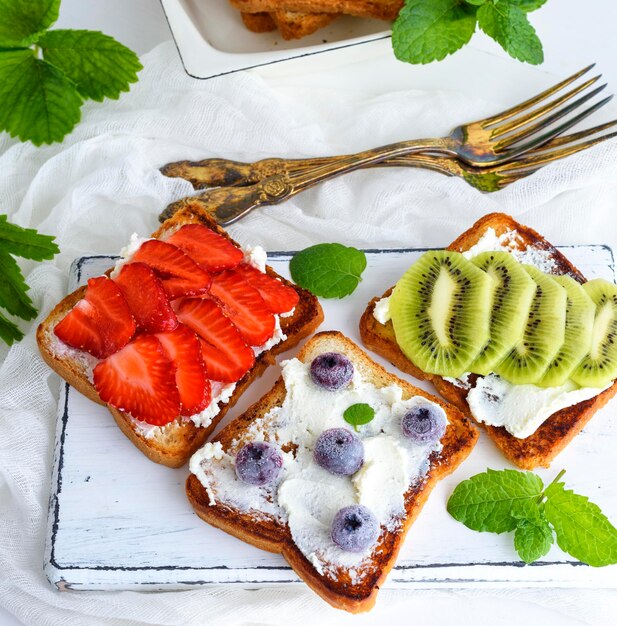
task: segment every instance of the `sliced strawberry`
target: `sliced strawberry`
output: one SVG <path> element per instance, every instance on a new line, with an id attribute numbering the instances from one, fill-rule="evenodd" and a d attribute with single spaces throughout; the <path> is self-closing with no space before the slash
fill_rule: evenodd
<path id="1" fill-rule="evenodd" d="M 158 275 L 169 298 L 173 299 L 188 295 L 196 295 L 207 292 L 211 281 L 210 275 L 205 271 L 178 247 L 163 241 L 154 239 L 144 242 L 133 256 L 131 261 L 144 263 L 152 268 Z"/>
<path id="2" fill-rule="evenodd" d="M 176 316 L 170 304 L 166 293 L 161 282 L 150 267 L 143 263 L 128 263 L 122 267 L 120 273 L 115 279 L 137 323 L 138 328 L 146 332 L 153 333 L 169 331 L 173 330 L 178 324 Z"/>
<path id="3" fill-rule="evenodd" d="M 177 309 L 177 315 L 179 320 L 194 330 L 202 340 L 202 352 L 208 377 L 213 380 L 223 382 L 234 382 L 240 379 L 252 366 L 255 359 L 253 351 L 247 345 L 241 334 L 235 326 L 223 313 L 220 307 L 213 300 L 194 298 L 182 299 Z"/>
<path id="4" fill-rule="evenodd" d="M 107 357 L 125 346 L 135 334 L 136 326 L 127 303 L 115 282 L 105 276 L 89 279 L 85 296 L 55 327 L 54 332 L 63 342 L 75 348 L 86 351 L 100 359 Z"/>
<path id="5" fill-rule="evenodd" d="M 165 351 L 176 367 L 176 383 L 180 396 L 181 406 L 181 414 L 189 416 L 202 411 L 210 404 L 211 396 L 211 385 L 206 375 L 206 371 L 202 355 L 200 342 L 195 332 L 183 324 L 179 324 L 174 330 L 156 334 Z"/>
<path id="6" fill-rule="evenodd" d="M 212 283 L 210 287 L 210 293 L 220 304 L 224 312 L 233 322 L 246 340 L 249 345 L 260 346 L 273 336 L 275 328 L 275 319 L 257 290 L 232 270 L 228 270 L 213 277 Z"/>
<path id="7" fill-rule="evenodd" d="M 135 418 L 154 425 L 165 425 L 180 416 L 180 397 L 175 380 L 176 367 L 168 356 L 157 338 L 152 335 L 140 335 L 132 342 L 97 365 L 94 370 L 94 384 L 102 400 L 119 410 L 129 413 Z"/>
<path id="8" fill-rule="evenodd" d="M 234 267 L 241 263 L 244 255 L 242 251 L 225 238 L 206 227 L 199 224 L 190 224 L 182 227 L 170 237 L 166 241 L 179 247 L 201 266 L 211 272 L 216 272 Z"/>
<path id="9" fill-rule="evenodd" d="M 267 274 L 261 272 L 254 267 L 246 263 L 242 263 L 233 270 L 236 273 L 258 291 L 270 311 L 277 314 L 289 312 L 296 307 L 299 301 L 299 296 L 296 290 L 284 284 L 279 280 Z"/>

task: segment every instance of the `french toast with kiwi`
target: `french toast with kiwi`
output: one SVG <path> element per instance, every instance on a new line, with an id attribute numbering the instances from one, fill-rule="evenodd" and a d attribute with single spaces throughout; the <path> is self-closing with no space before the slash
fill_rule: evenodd
<path id="1" fill-rule="evenodd" d="M 542 393 L 545 388 L 557 389 L 567 376 L 578 386 L 587 390 L 580 400 L 563 407 L 546 417 L 533 432 L 515 436 L 503 426 L 480 423 L 504 455 L 517 466 L 526 469 L 548 466 L 558 453 L 576 436 L 592 417 L 617 391 L 615 376 L 602 378 L 599 372 L 607 365 L 601 359 L 611 360 L 614 342 L 611 338 L 617 329 L 617 292 L 614 285 L 596 279 L 588 283 L 580 271 L 558 250 L 535 231 L 505 214 L 493 213 L 482 218 L 453 242 L 446 250 L 467 254 L 479 266 L 482 260 L 493 262 L 506 250 L 506 256 L 517 256 L 525 262 L 518 265 L 536 282 L 536 293 L 530 306 L 528 289 L 523 279 L 511 303 L 499 301 L 501 307 L 510 306 L 513 313 L 506 321 L 520 325 L 520 319 L 514 320 L 517 310 L 527 311 L 524 334 L 518 336 L 510 324 L 501 335 L 513 342 L 504 348 L 502 358 L 492 362 L 485 348 L 480 354 L 487 361 L 483 363 L 478 355 L 472 362 L 474 373 L 458 378 L 429 372 L 430 367 L 419 351 L 403 350 L 397 341 L 397 333 L 406 333 L 404 325 L 396 331 L 392 320 L 375 314 L 393 293 L 393 287 L 369 303 L 360 321 L 360 332 L 364 345 L 388 360 L 403 371 L 433 384 L 441 396 L 459 408 L 469 417 L 474 419 L 470 401 L 475 411 L 478 405 L 477 399 L 483 392 L 490 411 L 497 413 L 500 396 L 492 396 L 490 383 L 503 377 L 518 390 Z M 460 334 L 461 350 L 466 348 L 466 341 L 481 336 L 480 342 L 483 346 L 494 331 L 490 321 L 477 317 L 469 322 L 467 331 Z M 427 347 L 431 345 L 428 335 L 420 336 L 416 330 L 427 331 L 429 325 L 420 312 L 408 326 Z M 597 350 L 596 360 L 583 356 L 591 339 L 594 309 L 596 313 L 594 331 Z M 502 242 L 474 256 L 475 248 L 489 240 Z M 555 291 L 548 304 L 540 299 L 550 290 Z M 596 304 L 589 310 L 589 297 L 580 291 L 594 295 Z M 447 357 L 454 360 L 461 356 L 458 348 Z M 430 291 L 434 286 L 424 285 L 423 289 Z M 578 305 L 578 296 L 586 300 Z M 515 279 L 508 272 L 508 282 Z M 519 404 L 523 405 L 526 398 L 519 399 Z M 596 293 L 607 288 L 609 293 Z M 417 354 L 416 363 L 410 356 Z M 578 317 L 574 316 L 575 304 Z"/>
<path id="2" fill-rule="evenodd" d="M 282 363 L 282 376 L 265 396 L 227 426 L 191 458 L 186 494 L 197 515 L 209 524 L 261 549 L 282 554 L 293 569 L 313 590 L 334 607 L 354 613 L 367 611 L 374 605 L 379 588 L 394 565 L 403 540 L 436 483 L 451 472 L 469 455 L 478 437 L 478 432 L 457 408 L 389 373 L 340 332 L 319 332 L 307 342 L 296 357 Z M 350 406 L 368 402 L 374 413 L 355 420 L 349 416 Z"/>
<path id="3" fill-rule="evenodd" d="M 39 326 L 37 333 L 38 348 L 47 364 L 72 386 L 93 401 L 107 406 L 121 430 L 140 451 L 153 461 L 175 468 L 185 464 L 252 382 L 274 362 L 274 356 L 290 348 L 315 331 L 324 317 L 317 297 L 285 280 L 265 264 L 265 251 L 259 269 L 251 265 L 251 257 L 210 217 L 190 202 L 163 223 L 150 239 L 138 240 L 124 251 L 125 258 L 105 275 L 94 278 L 63 299 Z"/>

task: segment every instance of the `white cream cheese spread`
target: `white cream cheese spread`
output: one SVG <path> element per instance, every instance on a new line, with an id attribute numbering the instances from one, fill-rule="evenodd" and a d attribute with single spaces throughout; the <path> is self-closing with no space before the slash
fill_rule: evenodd
<path id="1" fill-rule="evenodd" d="M 211 503 L 223 502 L 258 515 L 268 514 L 288 523 L 294 542 L 320 573 L 337 566 L 352 567 L 362 562 L 371 550 L 361 553 L 346 552 L 334 544 L 330 537 L 330 527 L 335 513 L 344 506 L 359 503 L 370 508 L 382 526 L 392 530 L 397 528 L 404 513 L 404 496 L 409 487 L 424 477 L 429 467 L 429 455 L 441 450 L 441 443 L 419 446 L 403 436 L 400 425 L 403 415 L 415 405 L 429 403 L 443 413 L 442 409 L 420 395 L 403 401 L 401 387 L 395 385 L 379 388 L 363 380 L 357 369 L 348 387 L 334 392 L 325 390 L 312 382 L 308 364 L 292 359 L 282 363 L 286 395 L 283 403 L 254 422 L 244 440 L 260 441 L 266 439 L 281 446 L 285 451 L 282 475 L 277 485 L 265 488 L 255 487 L 242 482 L 235 476 L 232 454 L 226 454 L 216 463 L 208 461 L 209 452 L 198 451 L 191 460 L 190 468 L 208 491 Z M 353 428 L 342 419 L 345 409 L 358 402 L 368 403 L 376 412 L 372 422 L 359 427 L 357 434 L 364 442 L 364 466 L 352 477 L 331 474 L 313 460 L 313 449 L 318 436 L 326 429 L 337 427 Z"/>
<path id="2" fill-rule="evenodd" d="M 373 315 L 376 320 L 380 323 L 384 325 L 391 319 L 390 310 L 389 311 L 390 303 L 390 296 L 379 299 L 375 304 L 373 311 Z"/>

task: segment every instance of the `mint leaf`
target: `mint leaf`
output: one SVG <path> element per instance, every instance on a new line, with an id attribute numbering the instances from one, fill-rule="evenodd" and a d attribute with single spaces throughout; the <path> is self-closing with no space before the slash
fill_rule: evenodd
<path id="1" fill-rule="evenodd" d="M 553 542 L 553 533 L 546 519 L 543 515 L 539 514 L 530 518 L 520 519 L 515 530 L 514 539 L 514 546 L 522 560 L 526 563 L 532 563 L 548 553 Z"/>
<path id="2" fill-rule="evenodd" d="M 590 502 L 587 497 L 575 494 L 572 490 L 565 490 L 563 483 L 556 483 L 546 488 L 545 516 L 554 528 L 558 544 L 560 548 L 575 558 L 589 565 L 597 567 L 609 565 L 617 563 L 617 530 L 601 511 L 598 506 Z"/>
<path id="3" fill-rule="evenodd" d="M 521 472 L 514 470 L 505 470 L 497 471 L 489 469 L 484 473 L 478 474 L 460 483 L 454 490 L 447 503 L 447 510 L 454 518 L 473 530 L 500 533 L 511 531 L 517 527 L 518 521 L 513 513 L 518 515 L 535 507 L 543 489 L 542 479 L 530 472 Z"/>
<path id="4" fill-rule="evenodd" d="M 10 346 L 16 341 L 18 341 L 22 339 L 24 335 L 20 330 L 14 323 L 10 321 L 0 312 L 0 339 L 1 339 Z"/>
<path id="5" fill-rule="evenodd" d="M 363 403 L 357 403 L 348 407 L 344 412 L 343 416 L 345 421 L 350 424 L 353 425 L 355 430 L 358 431 L 358 426 L 366 424 L 373 420 L 375 415 L 375 411 L 369 404 Z"/>
<path id="6" fill-rule="evenodd" d="M 137 72 L 143 68 L 136 54 L 112 38 L 100 32 L 84 30 L 54 30 L 45 34 L 37 44 L 42 48 L 45 60 L 61 70 L 76 86 L 81 95 L 100 102 L 106 97 L 114 99 L 119 98 L 120 94 L 129 90 L 130 84 L 137 81 Z"/>
<path id="7" fill-rule="evenodd" d="M 43 32 L 57 20 L 59 12 L 60 0 L 0 0 L 0 48 L 27 47 L 36 41 Z"/>
<path id="8" fill-rule="evenodd" d="M 29 50 L 0 51 L 0 130 L 4 130 L 24 141 L 30 140 L 36 145 L 61 141 L 66 134 L 71 131 L 80 118 L 80 108 L 82 101 L 73 84 L 55 67 L 34 57 L 33 51 Z"/>
<path id="9" fill-rule="evenodd" d="M 506 0 L 511 4 L 516 6 L 520 8 L 526 12 L 530 12 L 534 11 L 539 8 L 545 4 L 547 0 Z"/>
<path id="10" fill-rule="evenodd" d="M 542 45 L 534 29 L 529 22 L 525 11 L 514 4 L 509 0 L 502 0 L 496 4 L 488 3 L 480 7 L 477 12 L 478 24 L 483 31 L 500 44 L 509 55 L 519 60 L 533 64 L 540 64 L 543 60 L 543 54 Z"/>
<path id="11" fill-rule="evenodd" d="M 292 278 L 298 285 L 310 291 L 315 295 L 327 298 L 341 298 L 352 293 L 356 288 L 366 267 L 366 258 L 364 252 L 352 247 L 347 247 L 337 243 L 316 244 L 297 253 L 290 261 L 290 270 Z"/>
<path id="12" fill-rule="evenodd" d="M 412 63 L 423 64 L 442 59 L 468 43 L 474 33 L 476 25 L 476 7 L 462 3 L 458 0 L 408 0 L 393 25 L 392 34 L 393 49 L 396 57 L 400 60 Z"/>
<path id="13" fill-rule="evenodd" d="M 15 260 L 5 252 L 0 250 L 0 296 L 0 306 L 7 310 L 8 312 L 25 320 L 33 319 L 37 313 L 36 309 L 32 306 L 32 302 L 26 292 L 28 289 L 20 269 Z"/>
<path id="14" fill-rule="evenodd" d="M 54 240 L 54 236 L 39 234 L 35 229 L 28 229 L 9 223 L 6 215 L 0 215 L 0 252 L 2 251 L 25 258 L 40 261 L 50 259 L 60 251 Z"/>

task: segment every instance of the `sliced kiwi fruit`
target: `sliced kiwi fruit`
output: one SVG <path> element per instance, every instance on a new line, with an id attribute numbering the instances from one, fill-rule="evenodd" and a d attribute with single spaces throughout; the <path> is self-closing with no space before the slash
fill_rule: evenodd
<path id="1" fill-rule="evenodd" d="M 514 384 L 535 384 L 542 378 L 550 363 L 554 358 L 564 342 L 567 297 L 565 289 L 550 276 L 529 265 L 522 265 L 537 285 L 522 338 L 516 344 L 495 369 L 495 373 Z"/>
<path id="2" fill-rule="evenodd" d="M 414 364 L 425 372 L 443 376 L 456 377 L 469 370 L 470 365 L 489 339 L 490 302 L 492 278 L 457 252 L 438 250 L 427 252 L 409 268 L 394 288 L 390 302 L 390 311 L 397 342 L 402 351 Z"/>
<path id="3" fill-rule="evenodd" d="M 566 289 L 567 298 L 564 343 L 550 363 L 544 375 L 537 385 L 544 387 L 558 386 L 563 385 L 583 358 L 590 351 L 594 318 L 596 306 L 580 283 L 569 276 L 554 276 L 553 279 Z"/>
<path id="4" fill-rule="evenodd" d="M 590 349 L 571 375 L 571 379 L 582 387 L 604 387 L 617 377 L 617 285 L 601 279 L 594 279 L 584 284 L 583 288 L 596 306 Z"/>
<path id="5" fill-rule="evenodd" d="M 473 263 L 493 278 L 491 301 L 490 338 L 470 367 L 471 372 L 483 375 L 489 374 L 505 357 L 512 348 L 516 345 L 523 335 L 536 289 L 536 284 L 530 276 L 507 251 L 494 251 L 480 253 L 472 259 Z"/>

